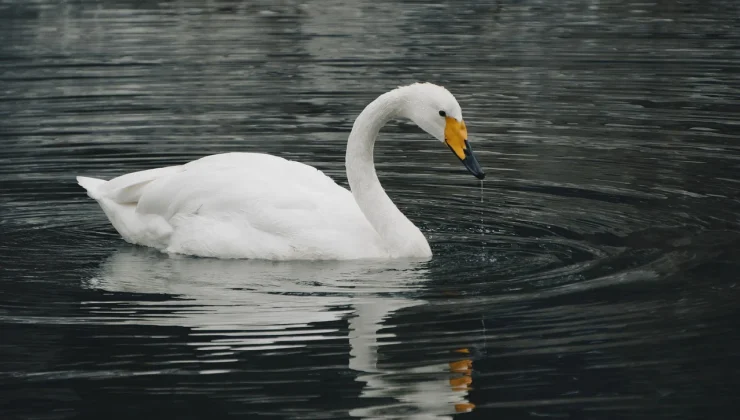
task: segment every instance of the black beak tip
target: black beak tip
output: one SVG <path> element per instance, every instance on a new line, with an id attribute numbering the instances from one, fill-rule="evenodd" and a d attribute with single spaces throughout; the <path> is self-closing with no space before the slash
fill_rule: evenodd
<path id="1" fill-rule="evenodd" d="M 485 178 L 485 173 L 480 166 L 467 140 L 465 140 L 465 147 L 464 152 L 465 156 L 461 160 L 466 169 L 477 178 L 481 180 Z M 452 147 L 449 148 L 452 150 Z"/>
<path id="2" fill-rule="evenodd" d="M 481 180 L 485 178 L 485 172 L 484 172 L 475 158 L 469 155 L 463 161 L 463 163 L 466 168 L 472 174 L 477 178 Z"/>

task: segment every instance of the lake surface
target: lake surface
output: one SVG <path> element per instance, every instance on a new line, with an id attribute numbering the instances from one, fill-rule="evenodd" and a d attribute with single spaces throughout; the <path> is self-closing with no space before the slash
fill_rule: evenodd
<path id="1" fill-rule="evenodd" d="M 731 418 L 740 386 L 740 142 L 740 3 L 733 1 L 458 1 L 454 2 L 266 1 L 4 1 L 0 1 L 0 411 L 1 419 L 208 418 L 469 418 L 496 419 Z M 232 151 L 266 152 L 314 165 L 345 186 L 344 147 L 355 116 L 380 93 L 413 81 L 430 81 L 447 86 L 459 100 L 477 156 L 488 175 L 483 184 L 471 176 L 447 149 L 408 122 L 390 123 L 376 146 L 377 173 L 392 198 L 429 239 L 435 255 L 428 263 L 226 261 L 169 256 L 125 244 L 74 179 L 75 174 L 108 178 L 138 170 L 183 163 L 210 154 Z"/>

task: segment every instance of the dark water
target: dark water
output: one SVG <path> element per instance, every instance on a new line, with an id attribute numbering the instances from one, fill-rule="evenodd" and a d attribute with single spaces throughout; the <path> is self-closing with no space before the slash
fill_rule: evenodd
<path id="1" fill-rule="evenodd" d="M 734 1 L 503 1 L 497 2 L 219 1 L 4 1 L 0 10 L 0 419 L 202 418 L 573 418 L 732 418 L 740 385 L 739 277 L 740 269 L 740 5 Z M 479 159 L 489 175 L 482 186 L 437 142 L 406 122 L 389 125 L 375 151 L 380 177 L 391 196 L 429 238 L 436 256 L 428 263 L 281 263 L 177 258 L 126 245 L 111 228 L 100 209 L 74 182 L 75 174 L 110 177 L 137 170 L 182 163 L 209 154 L 238 150 L 268 152 L 314 165 L 344 184 L 344 143 L 355 116 L 372 99 L 397 85 L 426 80 L 447 86 L 460 101 Z"/>

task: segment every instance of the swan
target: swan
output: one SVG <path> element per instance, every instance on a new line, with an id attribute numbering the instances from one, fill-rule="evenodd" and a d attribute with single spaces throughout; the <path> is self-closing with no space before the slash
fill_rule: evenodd
<path id="1" fill-rule="evenodd" d="M 373 154 L 374 144 L 381 128 L 392 118 L 407 118 L 431 135 L 447 145 L 473 175 L 482 180 L 485 176 L 467 140 L 467 131 L 458 102 L 446 88 L 428 83 L 416 83 L 386 92 L 365 107 L 355 121 L 348 139 L 345 163 L 350 190 L 345 189 L 314 167 L 267 154 L 253 153 L 227 153 L 207 156 L 185 164 L 130 173 L 108 180 L 77 176 L 77 181 L 100 206 L 115 229 L 129 243 L 151 247 L 167 253 L 228 259 L 304 260 L 338 260 L 406 258 L 429 258 L 433 254 L 424 235 L 394 204 L 381 186 L 374 167 Z"/>

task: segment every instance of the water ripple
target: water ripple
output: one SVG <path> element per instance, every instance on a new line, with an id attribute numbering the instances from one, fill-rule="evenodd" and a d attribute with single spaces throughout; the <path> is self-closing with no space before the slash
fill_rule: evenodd
<path id="1" fill-rule="evenodd" d="M 737 105 L 740 37 L 737 2 L 560 2 L 365 3 L 328 1 L 316 6 L 297 2 L 93 2 L 57 3 L 0 1 L 0 239 L 0 361 L 3 418 L 136 416 L 162 408 L 179 417 L 442 418 L 469 412 L 484 418 L 591 417 L 709 418 L 724 415 L 739 383 L 730 373 L 737 367 L 737 272 L 740 259 L 740 192 Z M 182 163 L 210 154 L 234 151 L 267 152 L 316 166 L 345 186 L 344 145 L 356 114 L 381 92 L 420 79 L 449 86 L 461 103 L 474 148 L 489 177 L 482 183 L 469 176 L 449 152 L 406 121 L 390 123 L 376 146 L 377 172 L 393 200 L 429 237 L 435 256 L 431 261 L 284 263 L 170 257 L 123 243 L 99 209 L 73 181 L 76 174 L 110 178 L 126 172 Z"/>

